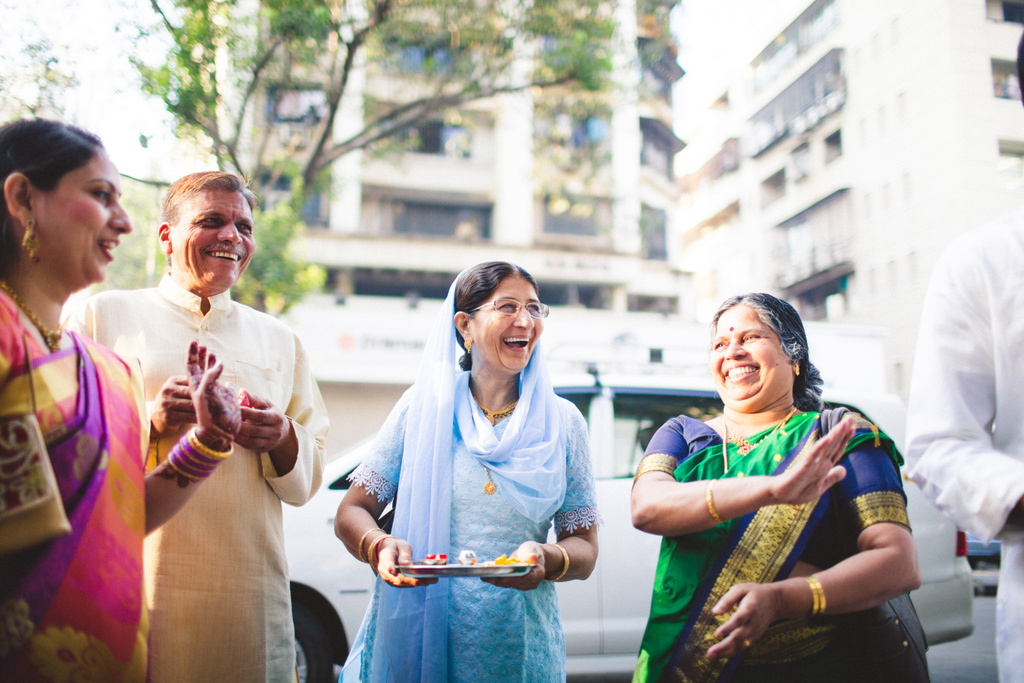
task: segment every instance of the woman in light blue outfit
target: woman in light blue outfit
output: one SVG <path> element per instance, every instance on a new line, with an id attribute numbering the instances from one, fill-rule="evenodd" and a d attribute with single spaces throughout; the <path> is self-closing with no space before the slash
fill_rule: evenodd
<path id="1" fill-rule="evenodd" d="M 425 351 L 416 384 L 400 399 L 380 431 L 373 453 L 351 476 L 352 484 L 335 517 L 335 532 L 353 555 L 370 564 L 378 574 L 372 599 L 344 670 L 344 681 L 565 681 L 565 646 L 553 582 L 588 578 L 596 562 L 598 516 L 585 419 L 571 403 L 554 395 L 538 341 L 550 309 L 539 301 L 537 284 L 525 270 L 508 263 L 490 261 L 464 271 L 451 286 Z M 533 565 L 528 573 L 518 577 L 418 579 L 403 575 L 398 568 L 439 552 L 454 558 L 462 550 L 473 550 L 482 561 L 506 554 Z M 377 519 L 397 493 L 392 535 L 378 528 Z M 553 521 L 557 543 L 545 543 Z"/>

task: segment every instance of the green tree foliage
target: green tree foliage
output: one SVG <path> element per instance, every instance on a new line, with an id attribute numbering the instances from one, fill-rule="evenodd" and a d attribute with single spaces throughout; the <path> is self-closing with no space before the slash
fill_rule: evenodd
<path id="1" fill-rule="evenodd" d="M 183 133 L 205 143 L 222 167 L 254 178 L 263 188 L 278 187 L 282 178 L 293 180 L 294 192 L 305 194 L 335 160 L 354 150 L 369 149 L 400 138 L 414 123 L 443 115 L 467 102 L 524 89 L 551 89 L 568 86 L 595 92 L 605 86 L 611 69 L 610 44 L 613 32 L 613 0 L 536 0 L 532 2 L 463 0 L 366 0 L 350 3 L 333 0 L 151 0 L 159 28 L 176 46 L 161 63 L 136 62 L 148 91 L 162 98 Z M 361 96 L 362 126 L 337 136 L 335 126 L 344 103 Z M 351 82 L 365 72 L 388 75 L 398 87 L 356 94 Z M 290 138 L 272 123 L 289 120 Z"/>
<path id="2" fill-rule="evenodd" d="M 266 210 L 257 210 L 254 220 L 257 249 L 245 273 L 231 293 L 235 300 L 275 315 L 282 313 L 305 294 L 323 287 L 326 275 L 322 268 L 286 256 L 294 249 L 299 218 L 291 202 L 281 202 Z"/>

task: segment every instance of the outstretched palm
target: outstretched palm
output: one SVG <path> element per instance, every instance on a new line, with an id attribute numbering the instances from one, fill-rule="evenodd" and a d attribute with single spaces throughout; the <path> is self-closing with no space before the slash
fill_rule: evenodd
<path id="1" fill-rule="evenodd" d="M 216 361 L 215 356 L 196 342 L 191 342 L 189 349 L 187 364 L 190 392 L 202 439 L 209 446 L 218 450 L 225 451 L 230 449 L 233 439 L 241 424 L 241 410 L 230 387 L 218 381 L 224 366 Z"/>

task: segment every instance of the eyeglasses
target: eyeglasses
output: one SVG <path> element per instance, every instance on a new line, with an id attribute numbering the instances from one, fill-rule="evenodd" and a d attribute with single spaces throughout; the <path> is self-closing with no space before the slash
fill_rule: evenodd
<path id="1" fill-rule="evenodd" d="M 521 311 L 524 307 L 531 318 L 536 319 L 543 319 L 549 316 L 550 311 L 550 307 L 545 304 L 537 302 L 530 302 L 523 304 L 514 299 L 499 299 L 483 305 L 472 311 L 475 312 L 485 308 L 492 308 L 502 314 L 512 317 L 518 317 Z"/>

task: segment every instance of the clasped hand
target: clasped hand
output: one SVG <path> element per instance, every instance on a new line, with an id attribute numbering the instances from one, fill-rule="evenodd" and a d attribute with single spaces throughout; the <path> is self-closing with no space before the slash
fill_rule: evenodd
<path id="1" fill-rule="evenodd" d="M 270 452 L 288 440 L 292 428 L 290 422 L 281 410 L 266 400 L 243 389 L 235 397 L 223 383 L 215 382 L 227 391 L 217 391 L 218 399 L 229 398 L 234 407 L 232 414 L 240 409 L 240 426 L 231 430 L 233 441 L 244 448 L 259 452 Z M 155 400 L 151 420 L 154 433 L 158 435 L 170 434 L 189 424 L 202 424 L 193 399 L 191 379 L 215 363 L 215 356 L 193 341 L 189 350 L 188 375 L 170 377 L 161 388 Z M 193 347 L 197 356 L 193 365 Z M 218 378 L 224 367 L 219 365 Z M 202 353 L 200 362 L 199 348 Z"/>

